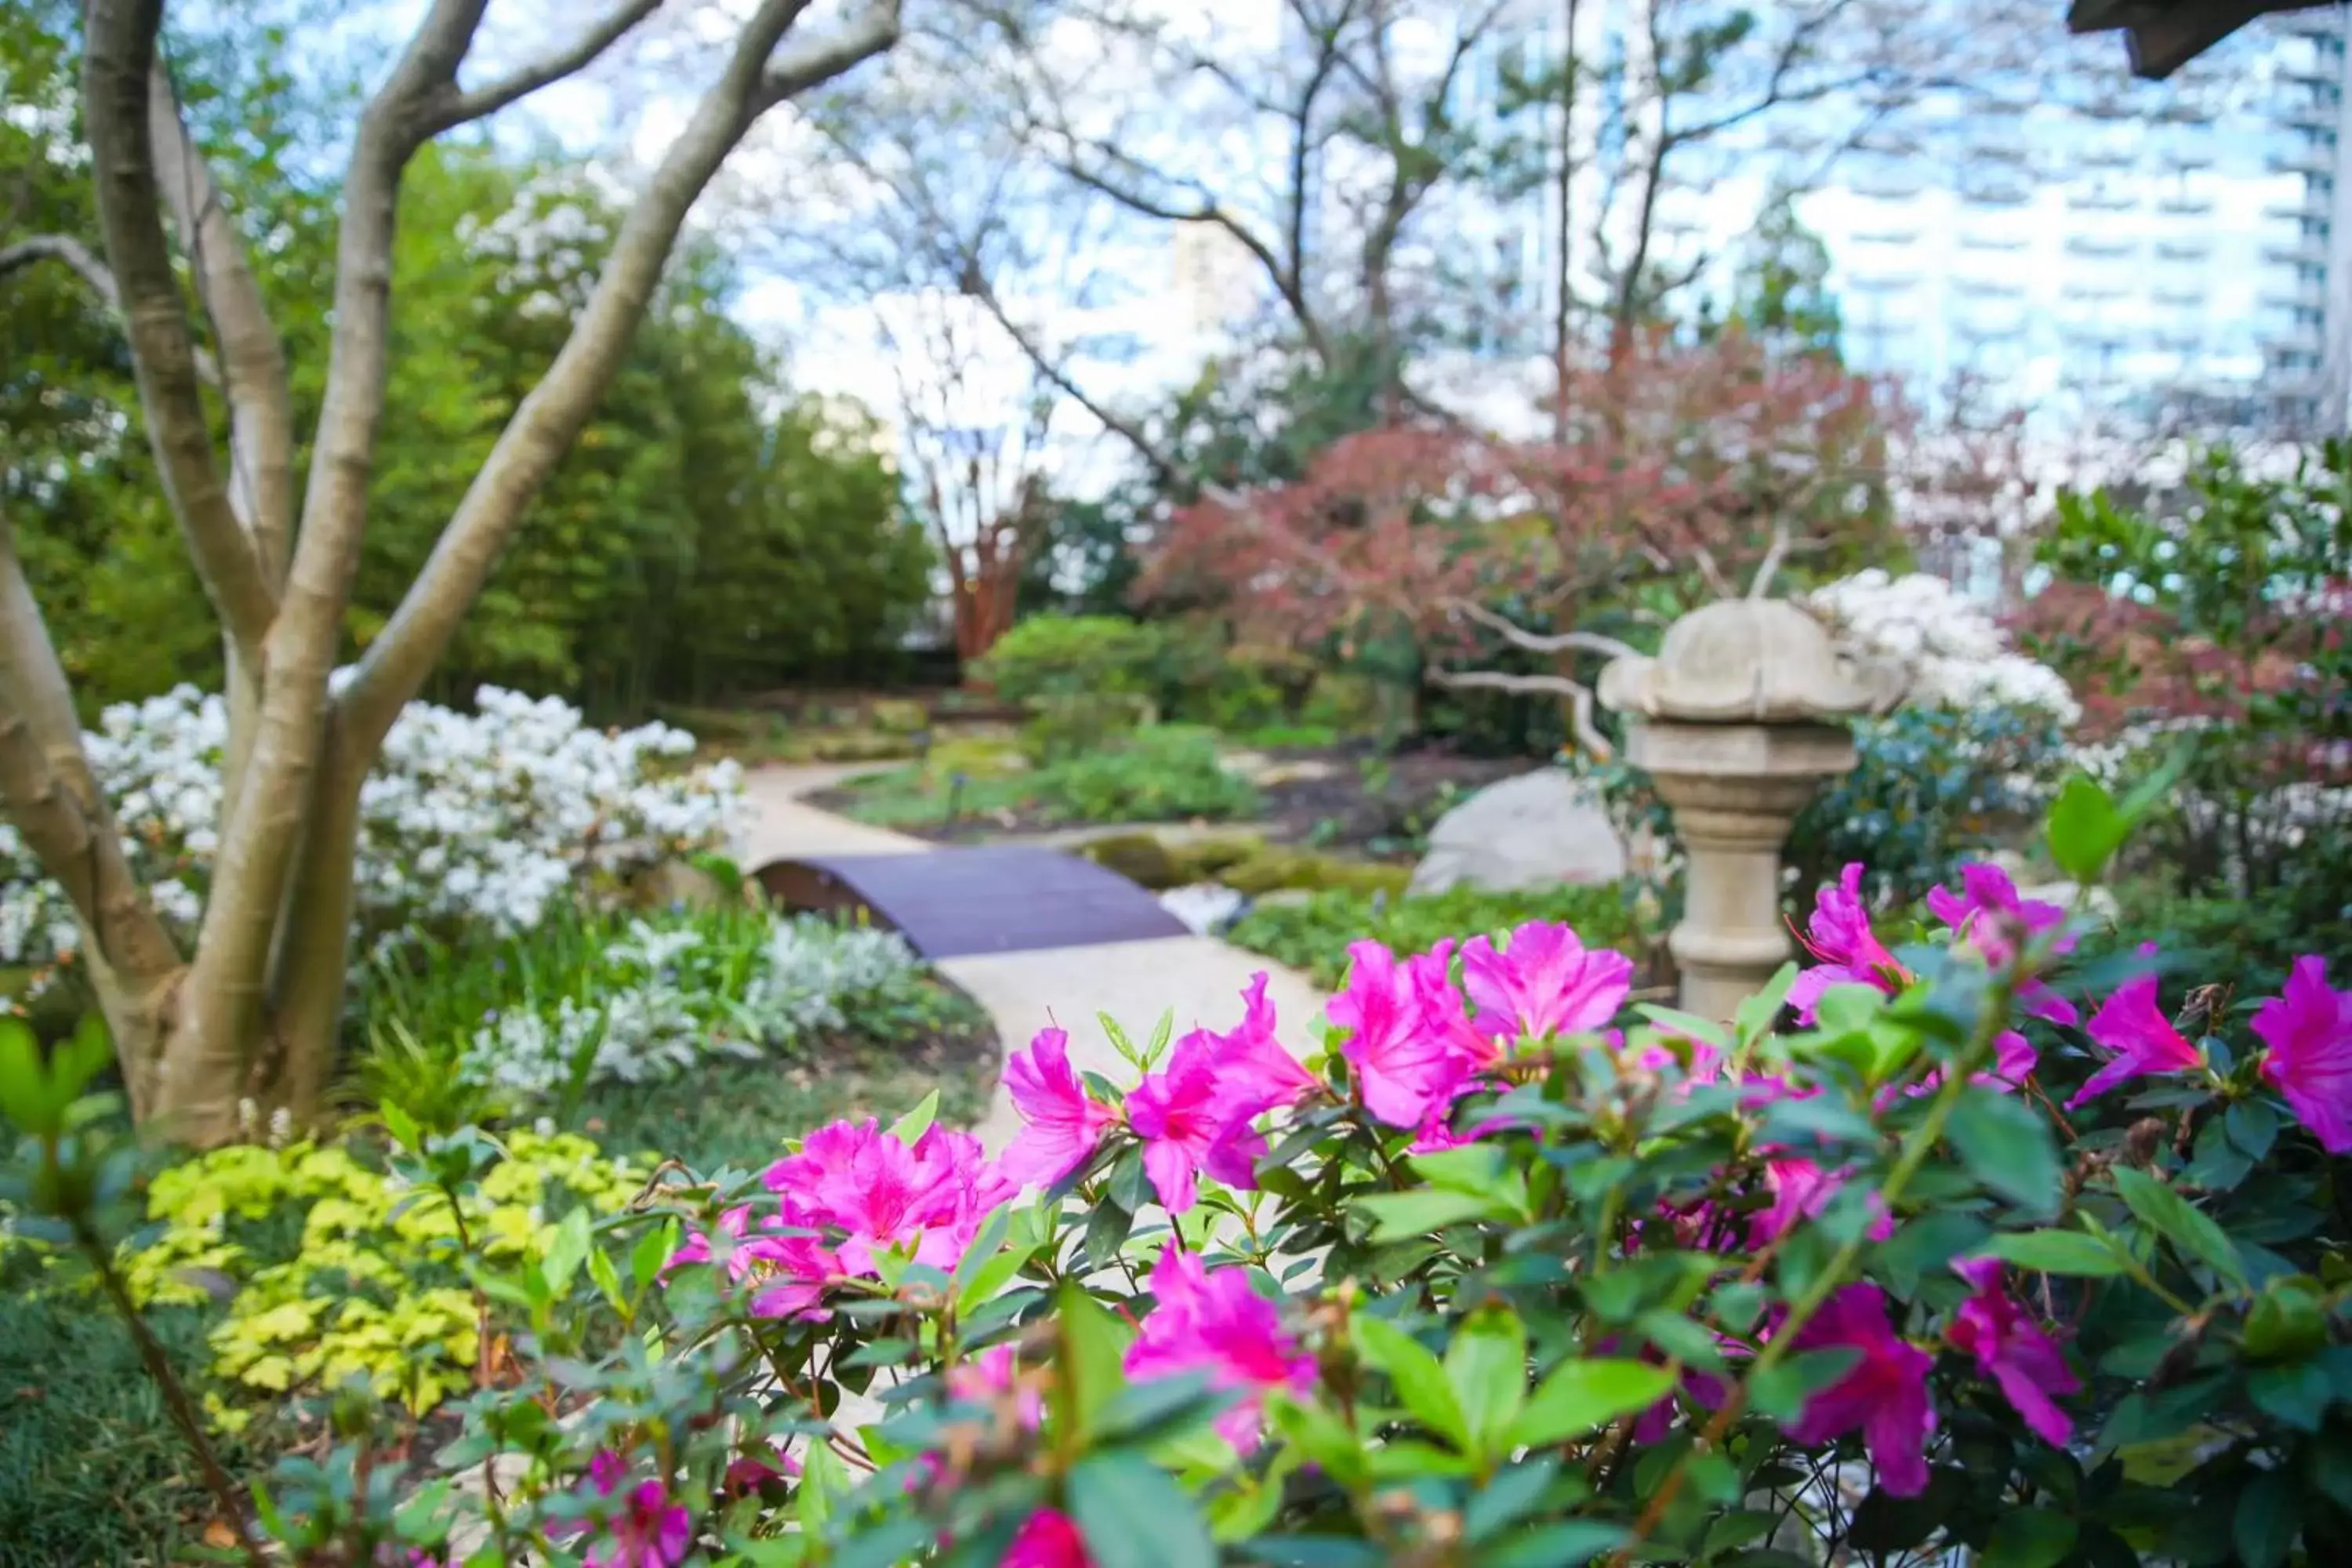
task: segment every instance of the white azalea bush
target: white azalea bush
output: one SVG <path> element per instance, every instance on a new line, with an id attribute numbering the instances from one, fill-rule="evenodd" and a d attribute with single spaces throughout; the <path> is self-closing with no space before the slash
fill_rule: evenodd
<path id="1" fill-rule="evenodd" d="M 2081 718 L 2081 708 L 2064 679 L 2048 666 L 2017 650 L 1988 605 L 1961 593 L 1942 578 L 1918 572 L 1897 577 L 1874 567 L 1827 584 L 1802 596 L 1799 602 L 1829 629 L 1841 647 L 1857 656 L 1895 662 L 1912 678 L 1906 700 L 1917 704 L 1960 711 L 1996 708 L 2036 711 L 2069 728 Z"/>
<path id="2" fill-rule="evenodd" d="M 1817 885 L 1851 861 L 1868 862 L 1873 893 L 1884 901 L 1908 902 L 1952 875 L 1960 860 L 2000 847 L 2047 806 L 2067 759 L 2067 732 L 2081 718 L 2081 706 L 2056 670 L 2016 650 L 1990 608 L 1928 574 L 1897 576 L 1872 568 L 1819 588 L 1799 601 L 1828 627 L 1841 649 L 1855 657 L 1895 663 L 1910 677 L 1904 703 L 1893 713 L 1853 725 L 1860 760 L 1855 771 L 1834 782 L 1800 819 L 1790 842 L 1792 877 L 1799 885 Z"/>
<path id="3" fill-rule="evenodd" d="M 527 929 L 591 877 L 624 878 L 668 858 L 723 848 L 740 806 L 740 771 L 733 763 L 679 769 L 695 744 L 688 732 L 658 723 L 614 732 L 592 729 L 570 704 L 485 686 L 471 714 L 420 701 L 404 709 L 362 794 L 356 888 L 357 919 L 370 939 L 452 923 L 505 933 Z M 91 763 L 121 822 L 133 867 L 167 921 L 191 926 L 199 915 L 216 840 L 226 713 L 221 698 L 184 685 L 157 699 L 108 708 L 87 737 Z M 68 905 L 13 828 L 0 825 L 0 963 L 33 971 L 18 994 L 36 994 L 79 944 Z"/>

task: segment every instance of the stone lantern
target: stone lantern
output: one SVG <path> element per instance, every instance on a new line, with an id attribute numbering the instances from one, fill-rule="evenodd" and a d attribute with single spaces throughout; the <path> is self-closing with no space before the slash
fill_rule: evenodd
<path id="1" fill-rule="evenodd" d="M 1728 1021 L 1738 1003 L 1762 986 L 1793 952 L 1781 915 L 1781 851 L 1794 819 L 1825 781 L 1852 770 L 1858 757 L 1843 720 L 1886 711 L 1900 698 L 1906 680 L 1901 669 L 1842 657 L 1819 622 L 1787 600 L 1717 601 L 1686 615 L 1667 629 L 1656 658 L 1629 655 L 1609 664 L 1599 681 L 1600 700 L 1629 720 L 1625 760 L 1648 771 L 1670 808 L 1685 859 L 1685 916 L 1668 939 L 1681 973 L 1680 1004 L 1685 1012 Z"/>

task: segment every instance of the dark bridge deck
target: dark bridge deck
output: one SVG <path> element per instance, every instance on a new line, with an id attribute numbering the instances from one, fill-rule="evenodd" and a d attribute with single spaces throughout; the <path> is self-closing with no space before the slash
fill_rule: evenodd
<path id="1" fill-rule="evenodd" d="M 1035 847 L 960 847 L 908 854 L 809 857 L 768 863 L 754 875 L 770 898 L 789 909 L 865 914 L 876 923 L 899 931 L 923 958 L 933 959 L 1098 944 L 1187 934 L 1189 930 L 1146 890 L 1090 861 Z"/>

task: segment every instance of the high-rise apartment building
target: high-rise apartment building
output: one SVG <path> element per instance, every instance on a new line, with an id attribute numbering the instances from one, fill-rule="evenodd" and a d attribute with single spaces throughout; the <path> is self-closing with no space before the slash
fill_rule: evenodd
<path id="1" fill-rule="evenodd" d="M 2024 409 L 2051 429 L 2178 426 L 2302 432 L 2347 429 L 2352 401 L 2352 169 L 2339 166 L 2348 142 L 2346 14 L 2340 7 L 2285 14 L 2255 23 L 2164 83 L 2132 79 L 2113 38 L 2069 38 L 2054 7 L 2044 36 L 2021 36 L 2010 58 L 2032 61 L 2026 69 L 1990 70 L 1864 114 L 1838 96 L 1780 107 L 1680 160 L 1655 208 L 1651 258 L 1662 273 L 1693 272 L 1690 292 L 1728 302 L 1757 214 L 1777 186 L 1793 186 L 1798 216 L 1825 245 L 1849 362 L 1902 378 L 1916 400 L 1932 405 L 1966 381 L 1979 399 Z M 1597 290 L 1591 262 L 1604 241 L 1622 258 L 1643 110 L 1592 91 L 1580 105 L 1570 270 L 1588 301 Z M 1502 353 L 1540 352 L 1557 276 L 1558 204 L 1548 189 L 1511 213 L 1464 216 L 1457 231 L 1493 249 L 1523 324 L 1491 333 Z M 1576 45 L 1585 60 L 1638 83 L 1649 0 L 1581 0 Z M 1565 6 L 1530 2 L 1522 25 L 1494 43 L 1494 73 L 1507 60 L 1557 57 Z M 1737 106 L 1678 104 L 1686 118 Z M 1930 0 L 1919 11 L 1924 32 L 1946 0 Z"/>
<path id="2" fill-rule="evenodd" d="M 1929 399 L 1966 376 L 2000 399 L 2063 422 L 2343 430 L 2352 346 L 2352 232 L 2338 162 L 2345 132 L 2346 24 L 2341 12 L 2328 9 L 2279 17 L 2255 27 L 2174 83 L 2126 84 L 2113 60 L 2086 59 L 2042 96 L 2002 98 L 1999 85 L 1929 107 L 1899 132 L 1864 139 L 1797 207 L 1828 247 L 1849 357 L 1860 367 L 1898 374 Z M 1802 136 L 1801 121 L 1790 120 L 1778 134 Z"/>

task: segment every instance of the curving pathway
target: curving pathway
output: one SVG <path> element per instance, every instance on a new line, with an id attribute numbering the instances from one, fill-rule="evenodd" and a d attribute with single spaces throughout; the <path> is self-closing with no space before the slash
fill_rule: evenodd
<path id="1" fill-rule="evenodd" d="M 1024 1048 L 1038 1029 L 1055 1024 L 1068 1031 L 1071 1064 L 1121 1081 L 1131 1072 L 1096 1020 L 1107 1012 L 1138 1040 L 1148 1038 L 1162 1014 L 1172 1010 L 1177 1035 L 1197 1026 L 1226 1029 L 1241 1018 L 1241 993 L 1256 972 L 1266 971 L 1283 1039 L 1294 1051 L 1303 1051 L 1325 998 L 1307 977 L 1212 937 L 1184 936 L 941 960 L 934 966 L 987 1009 L 1007 1050 Z M 873 768 L 872 764 L 760 768 L 745 775 L 746 822 L 738 847 L 747 870 L 776 859 L 813 854 L 926 853 L 934 847 L 919 838 L 856 823 L 808 804 L 805 795 Z M 1020 1126 L 1001 1080 L 989 1112 L 978 1131 L 991 1152 L 1000 1149 Z"/>

